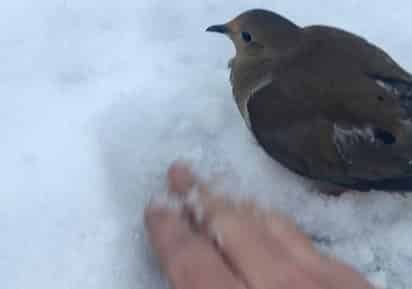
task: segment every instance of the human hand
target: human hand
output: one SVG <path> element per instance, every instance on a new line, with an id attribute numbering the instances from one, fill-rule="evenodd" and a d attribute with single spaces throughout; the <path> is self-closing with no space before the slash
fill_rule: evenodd
<path id="1" fill-rule="evenodd" d="M 374 288 L 363 277 L 348 266 L 331 257 L 323 255 L 315 248 L 305 234 L 300 231 L 292 220 L 285 216 L 258 208 L 254 202 L 242 201 L 236 202 L 211 193 L 206 185 L 196 178 L 188 166 L 177 161 L 168 170 L 169 194 L 176 200 L 173 205 L 154 202 L 146 208 L 145 217 L 146 225 L 153 248 L 159 259 L 161 266 L 174 289 L 269 289 L 296 289 L 369 289 Z"/>

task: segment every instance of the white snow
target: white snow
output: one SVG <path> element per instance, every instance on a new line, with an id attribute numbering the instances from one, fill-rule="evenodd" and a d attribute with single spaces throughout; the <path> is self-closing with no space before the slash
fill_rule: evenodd
<path id="1" fill-rule="evenodd" d="M 397 289 L 412 288 L 412 198 L 381 192 L 362 194 L 346 194 L 339 198 L 327 198 L 310 189 L 310 184 L 290 173 L 268 158 L 256 144 L 242 120 L 231 95 L 227 62 L 233 54 L 233 47 L 227 39 L 203 32 L 208 25 L 222 23 L 247 8 L 261 7 L 275 10 L 301 25 L 324 23 L 341 27 L 360 34 L 385 49 L 408 70 L 412 70 L 412 27 L 410 21 L 411 2 L 407 0 L 380 1 L 376 0 L 327 1 L 319 0 L 240 1 L 80 0 L 0 1 L 0 180 L 0 275 L 2 289 L 95 288 L 166 288 L 144 237 L 141 215 L 149 195 L 165 190 L 164 178 L 166 166 L 176 158 L 188 158 L 204 176 L 225 175 L 224 187 L 233 192 L 255 197 L 262 203 L 293 215 L 305 230 L 316 237 L 321 248 L 352 264 L 380 286 Z"/>

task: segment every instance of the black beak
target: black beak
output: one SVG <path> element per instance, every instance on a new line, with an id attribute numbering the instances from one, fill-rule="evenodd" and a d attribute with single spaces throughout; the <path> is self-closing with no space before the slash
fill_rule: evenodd
<path id="1" fill-rule="evenodd" d="M 214 32 L 221 33 L 225 34 L 229 32 L 228 28 L 224 25 L 214 25 L 209 27 L 205 30 L 208 32 Z"/>

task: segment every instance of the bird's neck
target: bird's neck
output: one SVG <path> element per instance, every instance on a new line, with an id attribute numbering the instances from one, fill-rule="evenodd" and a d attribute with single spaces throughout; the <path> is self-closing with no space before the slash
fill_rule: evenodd
<path id="1" fill-rule="evenodd" d="M 271 68 L 273 68 L 273 61 L 267 58 L 257 59 L 256 58 L 252 59 L 235 57 L 231 61 L 230 65 L 231 71 L 230 78 L 234 99 L 240 111 L 248 126 L 250 127 L 249 114 L 248 116 L 247 104 L 249 100 L 256 92 L 270 84 L 273 81 Z"/>
<path id="2" fill-rule="evenodd" d="M 237 56 L 231 60 L 231 83 L 235 93 L 234 94 L 239 96 L 246 93 L 251 90 L 260 82 L 263 77 L 264 79 L 269 72 L 270 74 L 271 65 L 274 61 L 272 59 L 264 58 L 253 58 L 239 57 Z"/>
<path id="3" fill-rule="evenodd" d="M 259 57 L 255 56 L 240 55 L 238 54 L 230 61 L 229 66 L 231 68 L 230 79 L 232 87 L 233 95 L 238 106 L 239 106 L 240 110 L 254 93 L 263 88 L 273 81 L 274 73 L 278 67 L 285 65 L 288 61 L 293 60 L 296 55 L 300 53 L 300 46 L 296 45 L 300 41 L 296 40 L 293 45 L 290 46 L 281 50 L 276 49 L 272 50 L 268 50 Z"/>

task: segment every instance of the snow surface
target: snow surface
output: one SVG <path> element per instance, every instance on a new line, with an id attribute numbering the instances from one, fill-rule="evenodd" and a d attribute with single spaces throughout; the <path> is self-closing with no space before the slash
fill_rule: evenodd
<path id="1" fill-rule="evenodd" d="M 15 0 L 0 2 L 0 129 L 2 137 L 0 144 L 0 276 L 2 289 L 39 288 L 166 288 L 144 236 L 141 215 L 149 195 L 165 190 L 164 177 L 166 166 L 176 158 L 190 159 L 204 176 L 225 175 L 225 188 L 257 199 L 294 216 L 302 227 L 317 239 L 321 248 L 352 264 L 372 280 L 384 287 L 398 289 L 412 287 L 412 198 L 380 192 L 364 194 L 346 194 L 339 198 L 327 198 L 312 190 L 310 184 L 285 170 L 266 156 L 251 137 L 233 102 L 228 79 L 227 61 L 233 55 L 233 47 L 227 39 L 203 32 L 207 26 L 225 21 L 246 9 L 257 7 L 273 9 L 302 25 L 323 23 L 338 26 L 360 34 L 384 48 L 407 69 L 412 70 L 412 27 L 410 23 L 411 0 L 379 1 L 375 0 L 327 1 L 319 0 L 245 1 L 192 0 L 170 1 L 148 0 Z"/>

